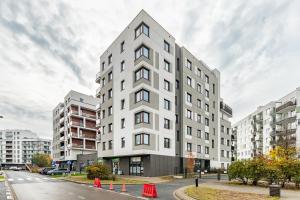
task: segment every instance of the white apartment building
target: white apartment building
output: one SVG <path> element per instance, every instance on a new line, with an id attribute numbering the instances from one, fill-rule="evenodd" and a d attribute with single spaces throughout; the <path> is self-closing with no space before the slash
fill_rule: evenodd
<path id="1" fill-rule="evenodd" d="M 22 165 L 27 164 L 31 164 L 31 160 L 33 155 L 38 153 L 51 155 L 51 140 L 46 138 L 40 137 L 35 133 L 28 130 L 10 129 L 6 130 L 0 130 L 0 162 L 1 166 Z"/>
<path id="2" fill-rule="evenodd" d="M 71 90 L 65 97 L 63 103 L 59 103 L 53 110 L 53 160 L 60 164 L 64 165 L 69 161 L 74 165 L 77 159 L 77 155 L 89 154 L 96 153 L 97 148 L 96 143 L 97 130 L 96 127 L 96 105 L 99 100 L 98 100 L 92 96 L 87 95 Z"/>
<path id="3" fill-rule="evenodd" d="M 100 84 L 95 95 L 101 99 L 97 107 L 97 126 L 99 131 L 98 156 L 101 161 L 111 166 L 113 172 L 133 175 L 156 176 L 181 172 L 186 166 L 187 158 L 192 157 L 195 161 L 195 168 L 204 169 L 226 167 L 231 160 L 231 125 L 229 119 L 232 115 L 232 110 L 220 99 L 220 74 L 217 69 L 212 70 L 204 63 L 193 55 L 186 49 L 175 43 L 175 38 L 143 10 L 142 10 L 100 57 L 100 70 L 96 77 L 96 82 Z"/>
<path id="4" fill-rule="evenodd" d="M 293 146 L 300 147 L 300 130 L 299 126 L 300 122 L 300 88 L 297 89 L 276 101 L 273 101 L 263 106 L 259 106 L 256 111 L 234 124 L 233 129 L 236 133 L 237 137 L 237 159 L 248 159 L 263 154 L 268 154 L 270 150 L 278 145 L 285 146 Z"/>

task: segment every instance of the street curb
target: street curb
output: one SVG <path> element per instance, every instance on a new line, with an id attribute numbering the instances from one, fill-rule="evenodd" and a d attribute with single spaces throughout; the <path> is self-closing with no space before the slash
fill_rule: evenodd
<path id="1" fill-rule="evenodd" d="M 5 171 L 4 170 L 5 183 L 5 187 L 8 187 L 9 188 L 9 192 L 10 192 L 12 196 L 11 195 L 12 199 L 10 200 L 18 200 L 17 196 L 12 186 L 7 179 L 7 176 Z"/>
<path id="2" fill-rule="evenodd" d="M 184 190 L 189 187 L 194 186 L 192 185 L 188 185 L 190 186 L 185 186 L 175 190 L 173 193 L 173 197 L 178 200 L 195 200 L 195 199 L 185 194 Z"/>

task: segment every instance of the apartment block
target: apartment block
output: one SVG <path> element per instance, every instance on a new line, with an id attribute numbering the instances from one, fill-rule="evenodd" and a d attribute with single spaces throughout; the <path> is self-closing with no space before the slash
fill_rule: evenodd
<path id="1" fill-rule="evenodd" d="M 218 70 L 212 70 L 203 62 L 190 53 L 185 47 L 181 47 L 175 42 L 175 38 L 143 10 L 142 10 L 100 57 L 100 70 L 96 77 L 96 82 L 100 85 L 95 94 L 101 100 L 97 106 L 98 150 L 99 160 L 109 165 L 114 173 L 134 175 L 155 176 L 182 172 L 187 164 L 187 159 L 192 158 L 195 162 L 195 168 L 204 169 L 226 167 L 231 160 L 231 125 L 229 119 L 232 115 L 232 110 L 220 99 L 220 74 Z"/>
<path id="2" fill-rule="evenodd" d="M 97 152 L 96 137 L 97 137 L 96 120 L 96 105 L 98 101 L 95 97 L 87 95 L 71 90 L 65 97 L 63 102 L 58 104 L 53 111 L 53 160 L 63 165 L 68 161 L 71 161 L 72 165 L 75 166 L 77 158 L 77 155 L 92 154 Z"/>
<path id="3" fill-rule="evenodd" d="M 31 164 L 32 156 L 38 153 L 51 155 L 51 139 L 40 137 L 35 133 L 28 130 L 9 129 L 7 130 L 0 130 L 0 163 L 2 167 L 11 166 L 17 166 L 27 164 Z"/>
<path id="4" fill-rule="evenodd" d="M 270 150 L 278 146 L 288 147 L 291 146 L 300 147 L 300 130 L 299 126 L 300 122 L 300 88 L 297 89 L 283 97 L 275 101 L 270 102 L 263 106 L 259 106 L 257 110 L 238 122 L 233 127 L 233 131 L 235 131 L 237 138 L 237 159 L 248 159 L 259 155 L 268 154 Z"/>

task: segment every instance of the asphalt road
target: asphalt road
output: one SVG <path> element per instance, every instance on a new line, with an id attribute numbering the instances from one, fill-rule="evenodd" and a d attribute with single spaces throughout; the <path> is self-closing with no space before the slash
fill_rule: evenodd
<path id="1" fill-rule="evenodd" d="M 97 189 L 87 185 L 73 183 L 54 179 L 47 176 L 36 174 L 29 173 L 24 171 L 14 172 L 16 171 L 6 171 L 8 181 L 12 186 L 17 196 L 18 200 L 64 200 L 69 199 L 76 200 L 76 199 L 80 200 L 109 199 L 128 200 L 132 200 L 139 199 L 130 196 L 108 191 L 107 190 Z"/>

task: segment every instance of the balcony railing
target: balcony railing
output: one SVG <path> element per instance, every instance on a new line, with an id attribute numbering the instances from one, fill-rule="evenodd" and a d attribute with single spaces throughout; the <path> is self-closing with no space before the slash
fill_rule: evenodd
<path id="1" fill-rule="evenodd" d="M 82 113 L 82 116 L 94 119 L 96 119 L 96 114 L 94 115 L 89 114 L 85 113 Z"/>
<path id="2" fill-rule="evenodd" d="M 77 148 L 83 148 L 83 144 L 81 145 L 73 143 L 72 146 L 72 147 Z"/>
<path id="3" fill-rule="evenodd" d="M 291 107 L 292 107 L 296 106 L 296 102 L 289 101 L 276 108 L 276 112 L 279 112 L 286 108 Z"/>
<path id="4" fill-rule="evenodd" d="M 88 149 L 96 149 L 96 146 L 92 145 L 86 145 L 85 148 Z"/>

